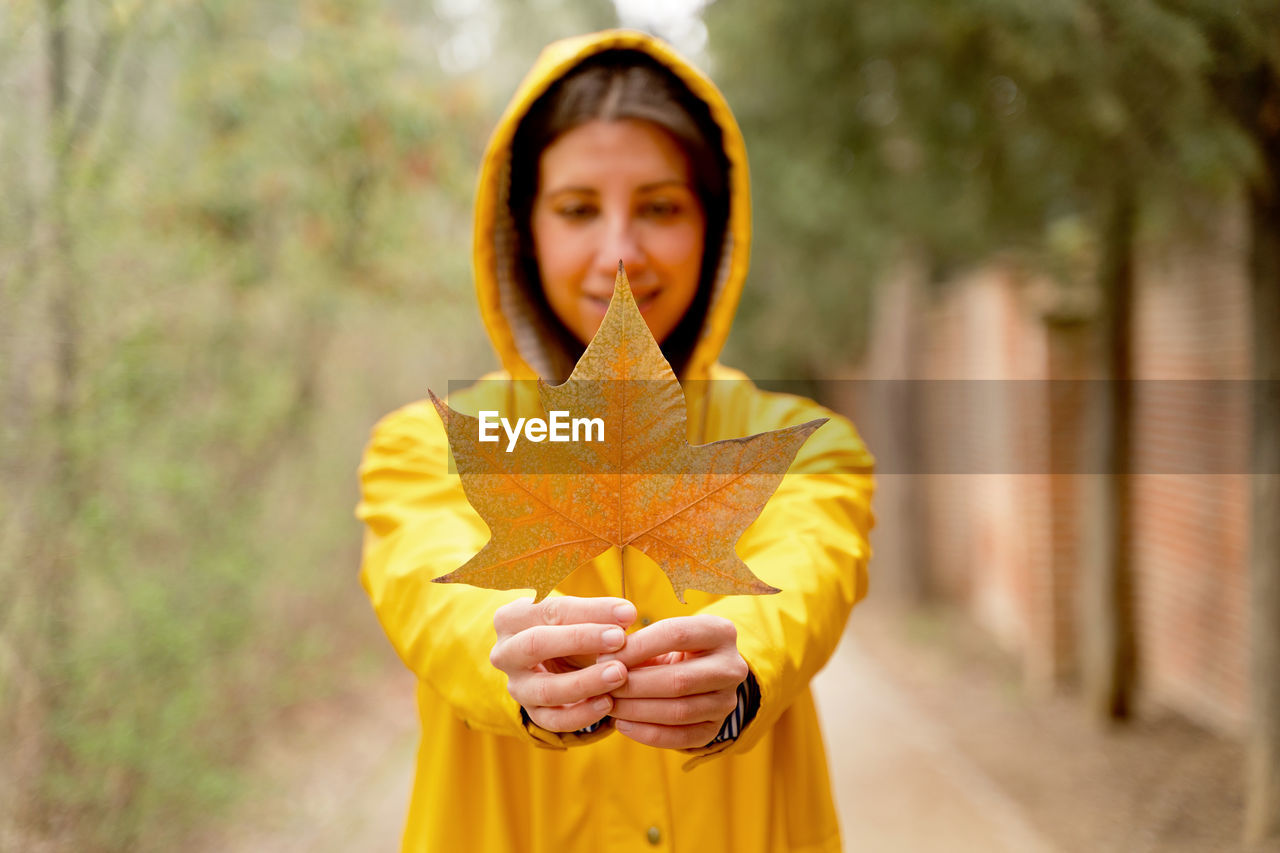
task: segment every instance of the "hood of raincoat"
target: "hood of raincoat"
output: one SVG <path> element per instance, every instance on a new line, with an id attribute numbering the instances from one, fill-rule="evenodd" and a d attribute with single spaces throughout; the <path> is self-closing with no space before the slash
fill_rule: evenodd
<path id="1" fill-rule="evenodd" d="M 546 47 L 517 90 L 491 136 L 482 163 L 475 206 L 474 267 L 478 301 L 483 321 L 504 369 L 514 379 L 555 378 L 554 334 L 547 328 L 524 291 L 516 269 L 515 230 L 507 199 L 510 182 L 511 148 L 516 131 L 533 104 L 546 90 L 587 58 L 612 50 L 642 51 L 670 70 L 709 110 L 712 120 L 719 126 L 728 167 L 728 210 L 722 246 L 707 246 L 707 251 L 720 251 L 705 321 L 681 373 L 681 379 L 707 379 L 727 339 L 748 267 L 751 229 L 748 166 L 741 132 L 723 96 L 711 81 L 668 45 L 644 32 L 611 30 L 558 41 Z"/>

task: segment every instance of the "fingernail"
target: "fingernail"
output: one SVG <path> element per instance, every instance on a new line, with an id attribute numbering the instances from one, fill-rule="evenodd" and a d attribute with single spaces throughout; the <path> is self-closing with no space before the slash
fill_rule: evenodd
<path id="1" fill-rule="evenodd" d="M 607 648 L 614 649 L 620 648 L 623 644 L 625 639 L 625 632 L 619 627 L 611 627 L 604 630 L 602 634 L 602 641 Z"/>
<path id="2" fill-rule="evenodd" d="M 624 602 L 615 606 L 613 612 L 616 620 L 621 623 L 629 624 L 634 621 L 636 613 L 634 605 L 628 602 Z"/>
<path id="3" fill-rule="evenodd" d="M 603 672 L 605 682 L 614 685 L 621 684 L 625 677 L 625 668 L 620 662 L 614 662 L 606 667 Z"/>
<path id="4" fill-rule="evenodd" d="M 606 697 L 599 697 L 592 704 L 593 709 L 598 712 L 607 712 L 612 707 L 612 702 L 610 698 Z"/>

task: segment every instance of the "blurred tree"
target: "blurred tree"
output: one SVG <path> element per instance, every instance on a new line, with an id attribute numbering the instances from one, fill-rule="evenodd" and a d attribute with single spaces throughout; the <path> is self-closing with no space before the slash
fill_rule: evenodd
<path id="1" fill-rule="evenodd" d="M 163 851 L 184 846 L 184 834 L 235 798 L 237 765 L 289 707 L 353 676 L 368 652 L 386 647 L 353 580 L 359 534 L 351 518 L 352 471 L 371 422 L 388 408 L 452 377 L 477 375 L 488 357 L 470 289 L 470 210 L 479 153 L 499 106 L 542 44 L 553 36 L 613 22 L 604 0 L 437 0 L 304 0 L 280 5 L 240 1 L 17 0 L 0 4 L 0 381 L 0 733 L 0 790 L 0 845 L 28 849 Z"/>
<path id="2" fill-rule="evenodd" d="M 553 41 L 573 35 L 595 31 L 617 25 L 617 13 L 611 0 L 495 0 L 499 20 L 496 41 L 502 48 L 484 70 L 485 78 L 507 81 L 509 87 L 500 93 L 504 105 L 517 81 L 528 71 L 540 50 Z"/>
<path id="3" fill-rule="evenodd" d="M 153 850 L 180 848 L 183 833 L 234 797 L 234 767 L 287 706 L 350 674 L 363 647 L 349 643 L 354 627 L 373 623 L 355 589 L 350 476 L 369 422 L 424 384 L 420 359 L 455 365 L 476 347 L 449 337 L 459 311 L 473 312 L 466 248 L 475 154 L 493 116 L 467 82 L 444 72 L 435 49 L 437 19 L 417 4 L 355 0 L 308 0 L 284 5 L 228 0 L 174 3 L 21 0 L 0 5 L 0 449 L 0 748 L 0 787 L 21 795 L 0 798 L 0 837 L 22 849 Z M 387 357 L 372 368 L 363 354 L 370 349 Z"/>

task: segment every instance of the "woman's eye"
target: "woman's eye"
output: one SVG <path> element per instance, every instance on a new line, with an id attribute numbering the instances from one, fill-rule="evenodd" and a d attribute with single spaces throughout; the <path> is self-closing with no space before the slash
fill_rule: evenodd
<path id="1" fill-rule="evenodd" d="M 575 203 L 571 203 L 558 206 L 555 211 L 558 216 L 569 221 L 584 221 L 595 215 L 597 211 L 594 205 Z"/>
<path id="2" fill-rule="evenodd" d="M 641 207 L 641 214 L 649 218 L 664 219 L 673 217 L 680 213 L 681 209 L 678 203 L 669 200 L 659 199 L 646 201 Z"/>

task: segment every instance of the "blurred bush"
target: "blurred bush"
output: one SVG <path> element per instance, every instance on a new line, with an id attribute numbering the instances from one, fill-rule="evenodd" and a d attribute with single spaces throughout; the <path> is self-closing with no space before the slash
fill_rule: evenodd
<path id="1" fill-rule="evenodd" d="M 0 506 L 0 849 L 167 850 L 235 797 L 237 765 L 291 705 L 349 687 L 391 658 L 359 588 L 354 472 L 368 428 L 383 411 L 490 366 L 472 295 L 469 253 L 470 205 L 480 147 L 511 79 L 442 72 L 439 54 L 458 26 L 412 4 L 314 1 L 280 5 L 237 0 L 169 3 L 20 0 L 0 7 Z"/>

